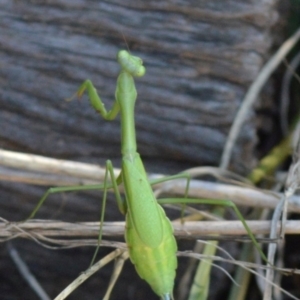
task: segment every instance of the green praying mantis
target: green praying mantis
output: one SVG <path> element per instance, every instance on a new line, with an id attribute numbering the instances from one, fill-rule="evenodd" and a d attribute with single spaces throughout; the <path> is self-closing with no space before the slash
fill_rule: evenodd
<path id="1" fill-rule="evenodd" d="M 120 50 L 116 56 L 121 68 L 117 81 L 114 103 L 111 110 L 107 111 L 91 81 L 87 79 L 79 88 L 76 95 L 80 98 L 87 89 L 91 106 L 106 120 L 113 120 L 120 112 L 121 118 L 121 146 L 122 162 L 121 171 L 117 179 L 114 175 L 112 163 L 109 159 L 106 163 L 106 170 L 104 183 L 96 186 L 66 187 L 53 188 L 46 191 L 29 218 L 33 217 L 46 199 L 49 194 L 77 190 L 99 189 L 104 191 L 99 236 L 99 245 L 102 238 L 102 223 L 103 225 L 107 190 L 113 188 L 120 212 L 126 216 L 125 239 L 128 247 L 130 259 L 134 265 L 139 276 L 147 282 L 155 293 L 164 300 L 169 300 L 173 299 L 174 280 L 176 275 L 177 261 L 176 253 L 177 246 L 173 231 L 172 224 L 159 203 L 175 203 L 183 204 L 190 203 L 200 203 L 227 206 L 233 208 L 247 231 L 251 239 L 263 258 L 266 259 L 255 238 L 236 206 L 231 201 L 199 199 L 192 199 L 187 197 L 190 178 L 188 174 L 183 173 L 149 181 L 142 161 L 137 149 L 134 116 L 134 110 L 137 94 L 133 77 L 141 77 L 145 75 L 146 70 L 141 59 L 132 55 L 126 50 Z M 151 186 L 158 183 L 184 177 L 187 181 L 184 198 L 170 198 L 157 200 Z M 121 197 L 118 186 L 123 183 L 125 194 L 125 202 Z M 111 180 L 109 184 L 108 174 Z"/>

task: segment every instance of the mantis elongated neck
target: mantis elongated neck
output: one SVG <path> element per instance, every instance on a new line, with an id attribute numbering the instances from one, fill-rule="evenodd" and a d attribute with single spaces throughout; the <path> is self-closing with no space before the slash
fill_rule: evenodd
<path id="1" fill-rule="evenodd" d="M 121 151 L 124 156 L 129 156 L 133 155 L 137 152 L 136 135 L 135 129 L 134 112 L 134 107 L 133 105 L 132 109 L 128 107 L 128 104 L 125 109 L 121 110 L 121 133 L 122 147 Z"/>
<path id="2" fill-rule="evenodd" d="M 118 87 L 116 91 L 116 97 L 118 102 L 120 106 L 121 122 L 121 136 L 122 146 L 121 151 L 123 156 L 128 156 L 126 157 L 134 156 L 137 150 L 136 137 L 135 129 L 134 112 L 135 103 L 137 95 L 134 83 L 133 77 L 129 73 L 125 72 L 121 72 L 118 78 Z"/>

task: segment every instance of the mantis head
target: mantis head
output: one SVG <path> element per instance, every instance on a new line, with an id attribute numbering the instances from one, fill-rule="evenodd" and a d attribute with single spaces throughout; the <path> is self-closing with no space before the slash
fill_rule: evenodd
<path id="1" fill-rule="evenodd" d="M 143 66 L 143 62 L 140 58 L 136 56 L 132 56 L 128 51 L 124 50 L 120 50 L 117 55 L 117 59 L 122 69 L 123 70 L 127 72 L 131 75 L 135 77 L 143 77 L 146 71 L 145 67 Z"/>

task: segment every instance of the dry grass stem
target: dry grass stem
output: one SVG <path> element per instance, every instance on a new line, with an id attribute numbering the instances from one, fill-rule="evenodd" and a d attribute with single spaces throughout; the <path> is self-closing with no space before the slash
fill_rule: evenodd
<path id="1" fill-rule="evenodd" d="M 282 196 L 282 194 L 259 189 L 255 188 L 248 188 L 225 184 L 209 182 L 205 181 L 197 180 L 192 180 L 190 184 L 189 193 L 189 197 L 208 199 L 226 199 L 230 200 L 236 204 L 242 206 L 247 206 L 259 208 L 275 208 L 279 201 Z M 164 188 L 164 192 L 171 194 L 182 195 L 186 185 L 186 182 L 182 180 L 177 180 L 170 183 L 166 183 Z M 300 200 L 299 196 L 293 195 L 289 200 L 289 211 L 300 212 L 299 200 Z"/>
<path id="2" fill-rule="evenodd" d="M 100 269 L 111 261 L 115 259 L 117 257 L 121 255 L 125 252 L 128 252 L 125 250 L 116 249 L 116 250 L 112 252 L 108 255 L 95 264 L 86 271 L 79 276 L 57 296 L 54 300 L 62 300 L 66 298 L 69 295 L 80 285 L 91 276 Z"/>
<path id="3" fill-rule="evenodd" d="M 280 105 L 280 119 L 282 132 L 286 135 L 288 134 L 288 109 L 290 102 L 290 86 L 293 78 L 295 77 L 300 83 L 300 79 L 299 77 L 296 73 L 297 66 L 299 65 L 300 61 L 300 51 L 291 61 L 287 66 L 282 82 L 281 94 Z"/>
<path id="4" fill-rule="evenodd" d="M 89 185 L 99 183 L 94 180 L 75 178 L 77 177 L 66 176 L 58 174 L 40 173 L 40 172 L 17 170 L 0 166 L 0 180 L 5 181 L 9 181 L 17 183 L 17 182 L 22 183 L 35 185 L 48 186 L 64 186 L 85 185 Z"/>
<path id="5" fill-rule="evenodd" d="M 28 238 L 35 237 L 36 239 L 47 238 L 57 238 L 61 239 L 68 238 L 65 242 L 65 246 L 72 242 L 71 237 L 76 241 L 80 239 L 95 238 L 93 245 L 96 245 L 99 231 L 99 222 L 81 223 L 72 223 L 44 220 L 31 220 L 24 223 L 0 223 L 0 238 L 2 242 L 8 240 L 16 238 Z M 201 237 L 216 235 L 236 236 L 243 235 L 248 235 L 241 221 L 189 221 L 182 225 L 179 221 L 172 223 L 174 228 L 174 233 L 177 238 L 185 238 L 195 239 Z M 103 235 L 107 237 L 120 237 L 124 236 L 125 222 L 105 222 L 103 225 Z M 269 234 L 272 221 L 258 221 L 250 220 L 246 222 L 254 234 Z M 286 221 L 286 234 L 300 234 L 300 221 Z M 280 224 L 277 224 L 277 233 L 280 233 Z"/>
<path id="6" fill-rule="evenodd" d="M 256 79 L 251 85 L 244 98 L 229 133 L 223 152 L 220 165 L 221 169 L 227 169 L 229 164 L 233 148 L 237 138 L 245 120 L 246 120 L 249 111 L 257 99 L 258 95 L 270 76 L 297 42 L 300 38 L 300 27 L 294 35 L 284 42 L 276 53 L 270 59 L 264 66 L 260 72 Z"/>
<path id="7" fill-rule="evenodd" d="M 23 261 L 16 248 L 15 248 L 9 243 L 7 243 L 7 246 L 8 252 L 12 260 L 16 266 L 19 272 L 22 277 L 28 284 L 35 293 L 40 300 L 49 300 L 51 299 L 47 294 L 38 281 L 32 273 L 25 262 Z"/>
<path id="8" fill-rule="evenodd" d="M 54 174 L 69 175 L 73 177 L 83 178 L 88 179 L 93 179 L 97 181 L 101 181 L 104 177 L 104 169 L 99 166 L 92 165 L 83 163 L 57 159 L 49 158 L 37 155 L 21 153 L 0 149 L 0 165 L 6 166 L 8 167 L 31 171 L 51 173 Z M 115 170 L 118 174 L 120 170 Z"/>
<path id="9" fill-rule="evenodd" d="M 274 211 L 272 219 L 272 224 L 270 234 L 271 239 L 277 236 L 276 227 L 281 216 L 281 226 L 280 237 L 281 241 L 284 241 L 285 232 L 286 228 L 287 217 L 289 198 L 294 195 L 300 184 L 300 141 L 299 137 L 300 129 L 299 123 L 298 123 L 293 133 L 293 160 L 290 166 L 287 177 L 283 196 L 280 201 L 277 205 Z M 271 300 L 273 292 L 273 288 L 269 282 L 273 282 L 275 274 L 273 270 L 268 270 L 266 274 L 266 278 L 268 279 L 267 283 L 264 288 L 264 295 L 263 300 Z M 275 256 L 277 248 L 277 243 L 271 243 L 268 248 L 268 261 L 272 264 L 274 264 Z"/>
<path id="10" fill-rule="evenodd" d="M 112 290 L 116 283 L 116 282 L 120 275 L 123 268 L 125 262 L 129 257 L 129 253 L 128 251 L 124 251 L 122 254 L 117 257 L 112 275 L 105 295 L 103 299 L 104 300 L 109 300 Z"/>

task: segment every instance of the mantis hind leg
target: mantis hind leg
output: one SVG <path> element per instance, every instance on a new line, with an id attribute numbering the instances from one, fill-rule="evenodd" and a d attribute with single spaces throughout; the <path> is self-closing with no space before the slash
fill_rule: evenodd
<path id="1" fill-rule="evenodd" d="M 168 181 L 180 179 L 186 179 L 187 181 L 185 189 L 185 192 L 184 197 L 187 198 L 188 194 L 189 187 L 191 178 L 190 174 L 186 173 L 183 172 L 178 174 L 169 176 L 165 176 L 161 178 L 150 180 L 149 182 L 151 186 Z"/>
<path id="2" fill-rule="evenodd" d="M 187 199 L 188 195 L 189 188 L 191 177 L 192 176 L 188 173 L 183 173 L 185 172 L 174 175 L 168 176 L 167 176 L 153 180 L 150 181 L 151 186 L 157 184 L 162 183 L 168 181 L 180 179 L 186 179 L 186 184 L 184 196 L 184 199 Z M 182 224 L 185 211 L 186 205 L 186 203 L 182 203 L 181 216 Z"/>
<path id="3" fill-rule="evenodd" d="M 239 219 L 242 223 L 254 245 L 260 254 L 260 255 L 265 262 L 268 263 L 268 261 L 260 246 L 248 225 L 247 224 L 241 213 L 237 207 L 232 201 L 228 200 L 221 200 L 207 199 L 185 198 L 166 198 L 162 199 L 157 200 L 159 204 L 167 204 L 171 203 L 173 204 L 175 203 L 180 204 L 184 203 L 185 204 L 189 203 L 190 204 L 194 203 L 197 204 L 205 204 L 223 206 L 232 208 Z"/>
<path id="4" fill-rule="evenodd" d="M 48 189 L 43 195 L 28 218 L 26 220 L 34 218 L 34 217 L 41 207 L 47 198 L 52 194 L 67 192 L 83 191 L 90 190 L 101 190 L 104 188 L 104 184 L 100 184 L 102 185 L 95 185 L 75 186 L 55 187 L 53 187 Z M 108 187 L 109 188 L 113 186 Z"/>

